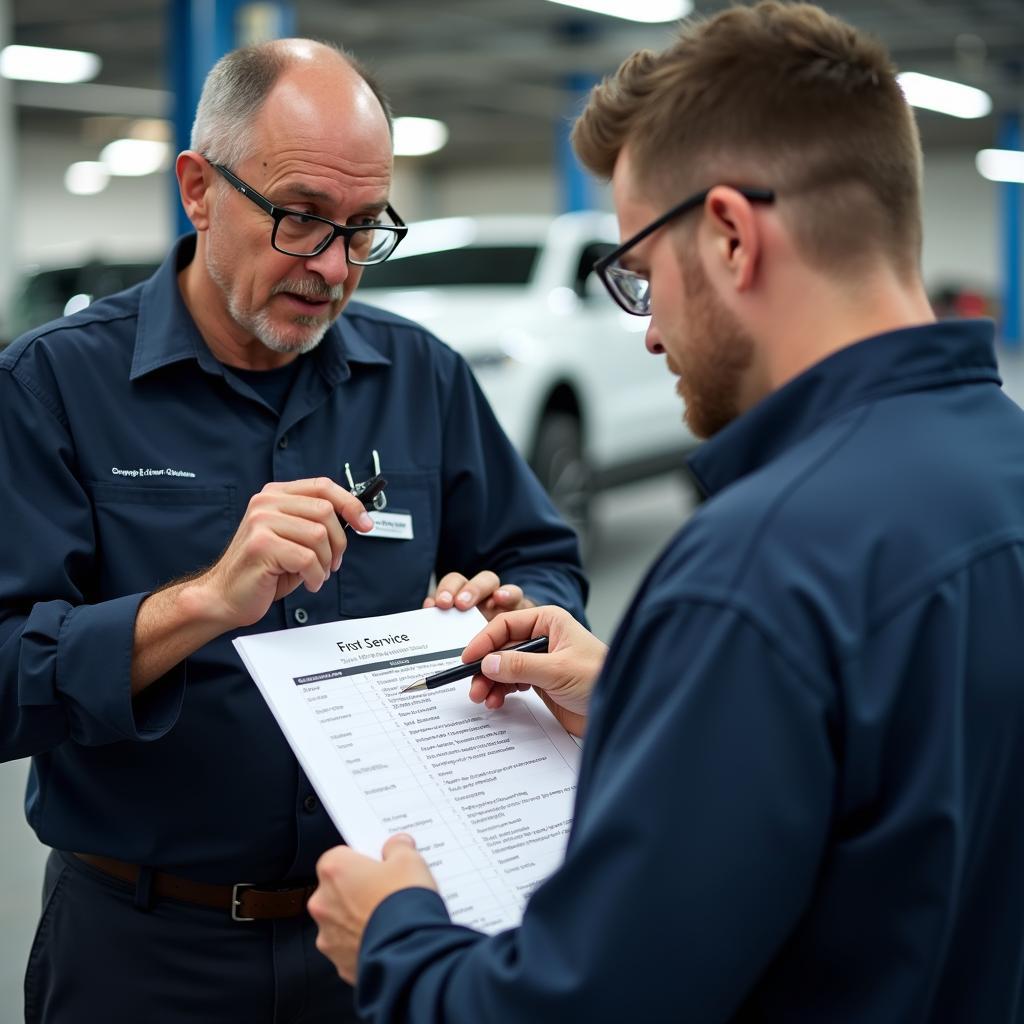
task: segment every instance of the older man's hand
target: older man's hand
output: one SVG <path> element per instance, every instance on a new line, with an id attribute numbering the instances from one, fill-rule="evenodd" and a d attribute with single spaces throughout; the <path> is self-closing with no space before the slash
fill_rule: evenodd
<path id="1" fill-rule="evenodd" d="M 525 596 L 521 588 L 514 584 L 503 584 L 496 573 L 486 570 L 470 578 L 456 572 L 447 573 L 438 583 L 434 592 L 423 601 L 423 608 L 436 607 L 443 609 L 456 608 L 462 611 L 477 606 L 487 619 L 491 620 L 500 613 L 535 607 L 534 602 Z"/>
<path id="2" fill-rule="evenodd" d="M 383 861 L 379 862 L 356 852 L 346 846 L 338 846 L 323 854 L 316 865 L 320 885 L 309 900 L 307 909 L 320 928 L 315 945 L 336 967 L 340 976 L 351 984 L 355 983 L 359 950 L 366 925 L 375 908 L 388 896 L 400 890 L 413 887 L 437 890 L 437 885 L 424 860 L 416 850 L 414 840 L 408 835 L 400 833 L 389 838 L 383 848 Z"/>

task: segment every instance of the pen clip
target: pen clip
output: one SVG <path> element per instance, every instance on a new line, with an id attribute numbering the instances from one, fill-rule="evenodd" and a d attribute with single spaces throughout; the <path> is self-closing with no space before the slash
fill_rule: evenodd
<path id="1" fill-rule="evenodd" d="M 383 491 L 388 481 L 378 473 L 368 479 L 353 486 L 352 492 L 361 502 L 367 511 L 375 510 L 382 511 L 386 506 L 386 497 Z"/>

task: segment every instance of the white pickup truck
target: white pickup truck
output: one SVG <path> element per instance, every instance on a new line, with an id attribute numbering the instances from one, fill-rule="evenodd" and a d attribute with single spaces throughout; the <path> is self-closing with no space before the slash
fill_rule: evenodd
<path id="1" fill-rule="evenodd" d="M 684 454 L 696 441 L 682 424 L 682 406 L 663 358 L 650 356 L 643 348 L 647 320 L 620 312 L 591 270 L 594 261 L 617 244 L 616 224 L 610 213 L 580 212 L 555 217 L 509 216 L 450 218 L 415 223 L 388 263 L 366 269 L 357 297 L 423 324 L 467 358 L 508 436 L 529 462 L 569 522 L 585 535 L 589 522 L 590 499 L 597 490 L 682 467 Z"/>
<path id="2" fill-rule="evenodd" d="M 445 219 L 413 223 L 406 238 L 386 263 L 366 269 L 356 297 L 422 323 L 467 358 L 508 435 L 529 462 L 567 520 L 585 536 L 589 522 L 590 499 L 597 490 L 682 467 L 684 452 L 696 442 L 683 425 L 681 404 L 663 359 L 650 356 L 642 346 L 647 320 L 622 313 L 590 270 L 595 260 L 617 244 L 616 224 L 610 213 L 582 212 L 555 217 L 507 216 Z M 157 262 L 97 262 L 78 267 L 52 268 L 30 276 L 17 305 L 19 333 L 146 277 Z"/>

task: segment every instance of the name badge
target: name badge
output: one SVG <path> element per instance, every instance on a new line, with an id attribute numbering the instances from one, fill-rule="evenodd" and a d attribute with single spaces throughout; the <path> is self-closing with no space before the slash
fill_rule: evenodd
<path id="1" fill-rule="evenodd" d="M 389 508 L 385 511 L 370 511 L 369 515 L 375 525 L 374 531 L 361 536 L 372 538 L 410 540 L 414 537 L 412 517 L 411 513 Z"/>

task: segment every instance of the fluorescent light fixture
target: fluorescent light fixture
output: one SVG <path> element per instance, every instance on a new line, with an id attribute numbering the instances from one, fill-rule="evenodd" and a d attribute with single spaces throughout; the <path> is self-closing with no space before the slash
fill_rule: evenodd
<path id="1" fill-rule="evenodd" d="M 80 161 L 70 165 L 65 173 L 64 182 L 68 192 L 75 195 L 92 195 L 104 191 L 109 181 L 109 172 L 103 163 L 94 161 Z"/>
<path id="2" fill-rule="evenodd" d="M 449 133 L 446 123 L 437 120 L 418 117 L 398 117 L 394 124 L 394 152 L 396 156 L 423 156 L 440 150 L 448 141 Z"/>
<path id="3" fill-rule="evenodd" d="M 989 114 L 992 108 L 992 98 L 982 90 L 956 82 L 914 72 L 903 72 L 897 76 L 897 80 L 908 102 L 913 106 L 960 118 L 971 119 L 983 117 Z"/>
<path id="4" fill-rule="evenodd" d="M 549 0 L 563 5 L 609 16 L 644 23 L 658 23 L 678 20 L 689 14 L 693 8 L 692 0 Z"/>
<path id="5" fill-rule="evenodd" d="M 0 76 L 11 79 L 70 84 L 89 81 L 97 75 L 101 66 L 101 60 L 97 55 L 89 52 L 20 45 L 7 45 L 0 53 Z"/>
<path id="6" fill-rule="evenodd" d="M 989 149 L 983 149 L 976 154 L 976 168 L 983 177 L 993 181 L 1019 183 L 1024 183 L 1024 152 L 1015 150 Z"/>
<path id="7" fill-rule="evenodd" d="M 92 302 L 93 296 L 86 293 L 79 293 L 69 298 L 64 307 L 63 312 L 63 316 L 70 316 L 87 307 Z"/>
<path id="8" fill-rule="evenodd" d="M 100 159 L 110 174 L 121 176 L 143 176 L 165 169 L 171 148 L 164 142 L 136 139 L 120 139 L 106 145 L 101 152 Z"/>

